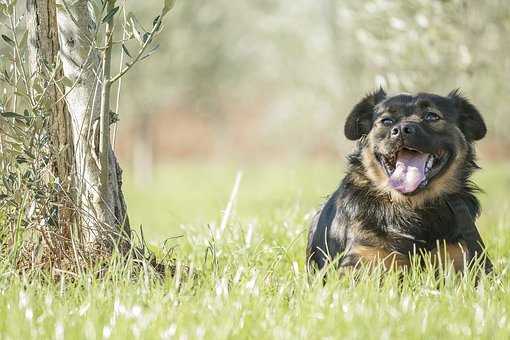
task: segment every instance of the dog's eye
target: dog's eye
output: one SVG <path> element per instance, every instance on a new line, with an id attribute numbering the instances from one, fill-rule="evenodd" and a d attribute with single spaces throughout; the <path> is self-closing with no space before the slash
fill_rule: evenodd
<path id="1" fill-rule="evenodd" d="M 437 114 L 433 112 L 426 112 L 424 118 L 425 120 L 430 122 L 437 121 L 440 119 L 440 116 Z"/>
<path id="2" fill-rule="evenodd" d="M 393 119 L 389 118 L 383 118 L 381 121 L 381 123 L 385 126 L 389 126 L 393 125 L 394 122 Z"/>

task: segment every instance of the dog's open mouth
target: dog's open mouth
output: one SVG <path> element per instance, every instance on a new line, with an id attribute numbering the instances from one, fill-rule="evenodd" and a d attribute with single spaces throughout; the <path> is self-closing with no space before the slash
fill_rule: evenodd
<path id="1" fill-rule="evenodd" d="M 393 155 L 389 156 L 380 156 L 379 160 L 382 166 L 385 170 L 389 178 L 388 183 L 392 188 L 404 194 L 411 194 L 415 192 L 419 189 L 424 188 L 429 184 L 431 180 L 441 172 L 447 163 L 449 158 L 449 152 L 442 151 L 435 154 L 422 152 L 407 148 L 402 148 Z"/>

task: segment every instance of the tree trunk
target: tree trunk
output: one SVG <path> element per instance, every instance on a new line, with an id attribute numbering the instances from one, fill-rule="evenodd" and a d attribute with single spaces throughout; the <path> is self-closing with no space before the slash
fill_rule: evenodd
<path id="1" fill-rule="evenodd" d="M 73 204 L 75 196 L 73 183 L 74 159 L 70 117 L 64 100 L 58 100 L 61 96 L 55 84 L 50 81 L 39 106 L 33 109 L 49 112 L 49 132 L 53 174 L 58 180 L 58 186 L 54 200 L 54 207 L 57 212 L 56 226 L 58 226 L 60 235 L 64 237 L 64 240 L 69 240 L 71 236 L 71 228 L 75 222 L 75 211 Z M 31 74 L 39 76 L 47 80 L 51 78 L 60 79 L 63 74 L 57 59 L 59 49 L 58 34 L 57 30 L 55 2 L 44 0 L 27 0 L 27 25 L 29 34 L 28 43 L 28 52 Z"/>
<path id="2" fill-rule="evenodd" d="M 103 73 L 103 64 L 109 63 L 108 55 L 103 57 L 103 63 L 96 48 L 100 44 L 96 40 L 96 25 L 93 21 L 87 6 L 88 1 L 77 1 L 72 4 L 68 1 L 56 0 L 58 6 L 57 17 L 60 46 L 60 56 L 63 66 L 64 74 L 73 85 L 66 84 L 66 101 L 71 118 L 74 143 L 78 198 L 81 220 L 80 226 L 84 240 L 88 245 L 110 251 L 117 244 L 122 250 L 129 246 L 130 230 L 126 206 L 122 191 L 122 172 L 109 142 L 109 129 L 105 131 L 105 124 L 109 124 L 109 109 L 106 123 L 101 126 L 100 121 L 101 106 L 109 108 L 109 97 L 107 92 L 101 101 L 101 94 L 109 91 L 109 72 Z"/>
<path id="3" fill-rule="evenodd" d="M 50 126 L 50 136 L 54 158 L 54 171 L 62 186 L 57 203 L 59 210 L 59 225 L 67 227 L 69 231 L 73 224 L 77 226 L 79 241 L 86 251 L 102 251 L 111 252 L 115 246 L 125 251 L 129 246 L 130 231 L 126 206 L 121 188 L 122 182 L 122 172 L 110 144 L 109 127 L 110 122 L 109 105 L 109 75 L 110 51 L 104 52 L 102 59 L 97 51 L 96 29 L 87 5 L 88 1 L 75 1 L 72 5 L 69 1 L 59 0 L 27 0 L 29 38 L 29 60 L 33 74 L 41 75 L 50 85 L 45 96 L 44 105 L 39 109 L 51 111 Z M 62 68 L 52 79 L 50 74 L 56 64 L 59 55 Z M 55 80 L 61 79 L 63 74 L 67 80 L 64 89 L 57 87 Z M 110 21 L 109 28 L 111 34 L 113 25 Z M 115 2 L 109 0 L 109 8 Z M 70 231 L 63 234 L 71 237 Z M 100 120 L 101 108 L 104 111 Z M 107 40 L 112 39 L 109 33 Z"/>

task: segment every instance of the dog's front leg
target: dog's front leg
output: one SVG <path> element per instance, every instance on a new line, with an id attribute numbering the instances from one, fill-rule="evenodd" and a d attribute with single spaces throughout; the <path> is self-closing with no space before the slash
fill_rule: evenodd
<path id="1" fill-rule="evenodd" d="M 459 199 L 455 199 L 447 202 L 454 215 L 456 223 L 458 227 L 460 235 L 467 250 L 469 255 L 468 260 L 468 265 L 478 264 L 477 260 L 480 260 L 486 274 L 492 272 L 493 266 L 487 254 L 485 246 L 480 234 L 476 226 L 474 218 L 467 207 L 464 201 Z"/>
<path id="2" fill-rule="evenodd" d="M 464 241 L 456 242 L 449 242 L 442 240 L 437 242 L 437 246 L 430 252 L 432 265 L 435 267 L 446 268 L 451 265 L 456 272 L 463 272 L 469 262 L 470 256 L 468 248 Z"/>
<path id="3" fill-rule="evenodd" d="M 354 245 L 346 254 L 340 264 L 341 267 L 355 267 L 359 265 L 367 265 L 372 266 L 381 265 L 386 269 L 402 269 L 410 266 L 410 259 L 407 255 L 375 246 Z"/>

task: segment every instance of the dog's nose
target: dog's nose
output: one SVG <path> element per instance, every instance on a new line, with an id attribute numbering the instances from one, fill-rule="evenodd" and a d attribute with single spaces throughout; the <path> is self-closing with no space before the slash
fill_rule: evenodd
<path id="1" fill-rule="evenodd" d="M 404 136 L 409 135 L 415 135 L 417 131 L 417 129 L 415 125 L 411 123 L 405 123 L 391 129 L 391 137 L 396 138 L 402 135 Z"/>
<path id="2" fill-rule="evenodd" d="M 416 134 L 416 126 L 413 125 L 415 124 L 405 124 L 403 125 L 402 126 L 402 131 L 404 135 L 412 135 Z"/>

